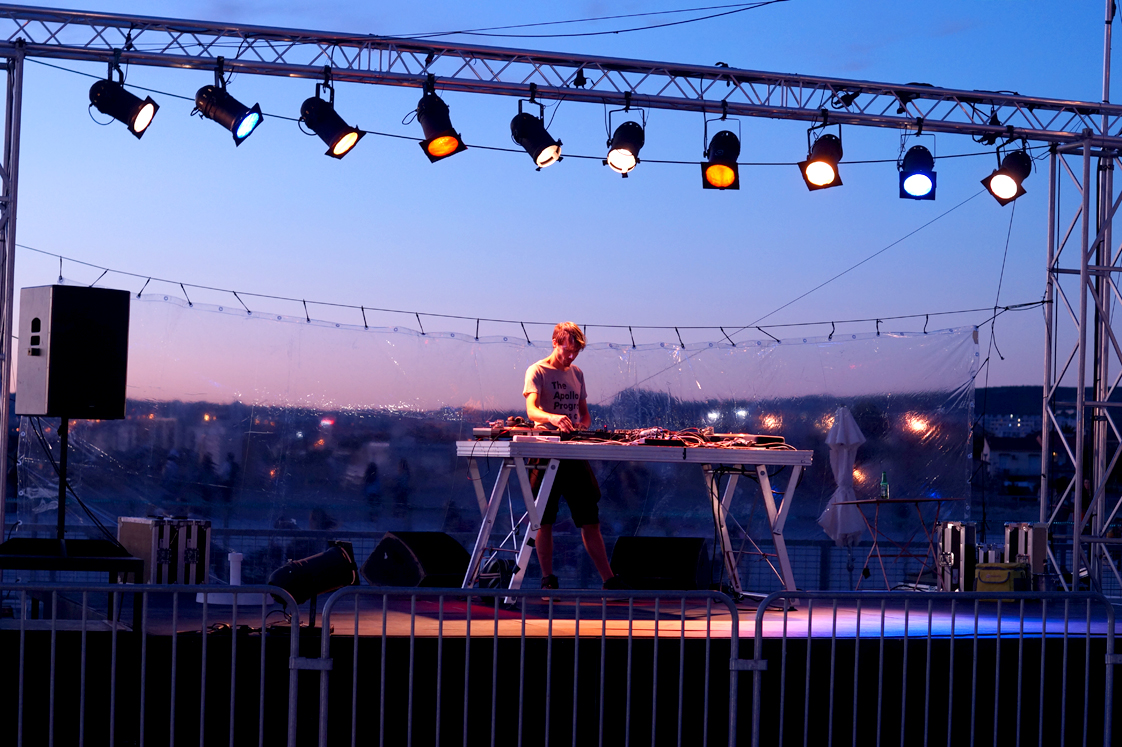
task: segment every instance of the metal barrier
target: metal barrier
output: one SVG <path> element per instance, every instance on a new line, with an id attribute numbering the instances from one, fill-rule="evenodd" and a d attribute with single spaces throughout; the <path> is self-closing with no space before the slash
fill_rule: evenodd
<path id="1" fill-rule="evenodd" d="M 18 747 L 27 744 L 230 744 L 296 744 L 297 672 L 308 660 L 300 658 L 299 613 L 289 594 L 280 588 L 265 586 L 237 586 L 238 605 L 232 603 L 231 587 L 103 584 L 0 584 L 6 615 L 0 619 L 0 655 L 8 695 L 0 700 L 0 723 Z M 268 627 L 269 617 L 277 614 L 270 595 L 287 599 L 292 625 Z M 241 706 L 245 699 L 256 697 L 256 709 Z M 287 718 L 278 718 L 280 702 L 286 703 Z"/>
<path id="2" fill-rule="evenodd" d="M 879 744 L 924 744 L 1063 745 L 1112 744 L 1113 667 L 1121 661 L 1114 648 L 1114 610 L 1105 597 L 1090 593 L 1018 593 L 778 592 L 763 600 L 755 617 L 752 744 Z"/>
<path id="3" fill-rule="evenodd" d="M 318 745 L 355 744 L 590 745 L 646 743 L 674 744 L 736 744 L 739 622 L 736 605 L 728 596 L 709 592 L 438 590 L 349 587 L 335 592 L 323 607 L 323 628 L 334 632 L 322 638 Z M 727 734 L 722 718 L 709 719 L 711 708 L 715 714 L 727 711 Z"/>

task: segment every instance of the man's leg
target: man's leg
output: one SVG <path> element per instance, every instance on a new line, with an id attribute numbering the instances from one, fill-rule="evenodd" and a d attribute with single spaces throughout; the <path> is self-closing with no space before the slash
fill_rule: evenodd
<path id="1" fill-rule="evenodd" d="M 553 574 L 552 563 L 553 540 L 552 535 L 553 524 L 542 524 L 539 529 L 535 543 L 535 547 L 543 578 Z M 601 539 L 601 547 L 603 543 Z"/>
<path id="2" fill-rule="evenodd" d="M 603 581 L 606 581 L 614 576 L 607 554 L 605 544 L 600 529 L 599 523 L 582 525 L 581 530 L 583 543 L 596 569 L 601 576 Z M 540 545 L 540 535 L 539 533 L 539 547 Z M 539 563 L 542 556 L 539 555 Z"/>

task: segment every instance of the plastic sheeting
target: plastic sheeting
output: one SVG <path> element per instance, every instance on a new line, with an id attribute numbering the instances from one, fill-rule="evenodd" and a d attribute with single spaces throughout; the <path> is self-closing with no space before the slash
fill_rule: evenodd
<path id="1" fill-rule="evenodd" d="M 365 327 L 185 302 L 170 295 L 132 300 L 127 420 L 72 423 L 71 483 L 95 513 L 111 525 L 118 515 L 185 514 L 210 517 L 218 526 L 476 531 L 479 514 L 465 468 L 454 456 L 453 441 L 470 437 L 472 427 L 507 414 L 524 414 L 523 377 L 527 365 L 550 354 L 549 340 L 427 332 L 402 327 Z M 786 533 L 789 538 L 826 538 L 815 522 L 834 488 L 825 438 L 837 407 L 848 406 L 866 437 L 853 470 L 857 497 L 875 497 L 881 472 L 887 472 L 894 496 L 969 497 L 973 380 L 979 354 L 973 327 L 922 333 L 872 333 L 731 343 L 727 340 L 683 345 L 676 340 L 645 344 L 604 340 L 598 329 L 577 361 L 588 383 L 594 428 L 658 427 L 783 435 L 796 448 L 814 450 L 814 465 L 804 473 Z M 597 469 L 605 496 L 600 506 L 605 535 L 636 534 L 713 536 L 709 510 L 700 476 L 676 465 L 599 464 Z M 34 429 L 22 427 L 17 518 L 35 524 L 51 524 L 57 483 Z M 762 523 L 759 500 L 739 501 L 733 520 L 750 529 Z M 70 526 L 89 522 L 76 507 L 68 510 Z M 43 437 L 52 444 L 56 423 L 43 419 Z M 968 509 L 965 502 L 955 505 L 959 519 Z"/>

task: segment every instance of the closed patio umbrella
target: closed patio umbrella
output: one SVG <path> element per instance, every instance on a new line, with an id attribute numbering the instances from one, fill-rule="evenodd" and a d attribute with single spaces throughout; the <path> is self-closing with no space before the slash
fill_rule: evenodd
<path id="1" fill-rule="evenodd" d="M 853 471 L 857 449 L 866 440 L 848 408 L 842 406 L 837 409 L 832 426 L 826 438 L 830 451 L 830 463 L 837 486 L 818 522 L 839 547 L 856 544 L 866 527 L 859 508 L 854 505 L 836 505 L 840 502 L 857 500 L 853 485 Z"/>

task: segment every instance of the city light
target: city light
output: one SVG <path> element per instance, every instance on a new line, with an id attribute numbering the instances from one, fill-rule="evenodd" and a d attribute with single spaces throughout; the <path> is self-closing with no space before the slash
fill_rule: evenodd
<path id="1" fill-rule="evenodd" d="M 763 416 L 762 423 L 763 427 L 769 430 L 776 430 L 782 426 L 782 420 L 781 416 L 773 414 Z"/>

